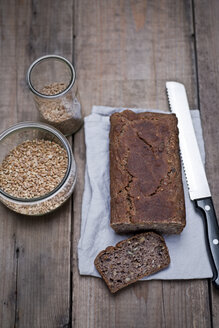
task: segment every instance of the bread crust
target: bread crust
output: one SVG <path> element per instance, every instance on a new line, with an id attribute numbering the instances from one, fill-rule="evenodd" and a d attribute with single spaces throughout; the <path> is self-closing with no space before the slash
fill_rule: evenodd
<path id="1" fill-rule="evenodd" d="M 109 246 L 98 254 L 94 262 L 95 266 L 107 285 L 112 294 L 146 276 L 153 274 L 165 268 L 169 265 L 170 261 L 169 253 L 163 237 L 156 233 L 152 232 L 145 232 L 119 242 L 114 246 Z"/>
<path id="2" fill-rule="evenodd" d="M 146 112 L 136 114 L 132 111 L 126 110 L 120 113 L 113 113 L 110 118 L 111 125 L 109 150 L 110 148 L 110 185 L 111 207 L 111 217 L 110 226 L 118 233 L 123 233 L 143 230 L 154 230 L 161 233 L 172 234 L 177 234 L 181 232 L 185 226 L 186 222 L 185 217 L 185 205 L 182 181 L 181 165 L 179 153 L 179 147 L 177 121 L 175 114 L 165 114 Z"/>

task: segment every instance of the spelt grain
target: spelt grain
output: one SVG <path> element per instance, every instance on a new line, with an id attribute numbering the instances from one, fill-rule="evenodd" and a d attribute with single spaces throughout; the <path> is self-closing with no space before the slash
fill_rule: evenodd
<path id="1" fill-rule="evenodd" d="M 12 196 L 19 198 L 25 198 L 29 199 L 42 196 L 54 190 L 60 183 L 64 177 L 68 166 L 68 159 L 66 150 L 56 143 L 52 141 L 35 139 L 30 141 L 29 140 L 22 143 L 12 150 L 5 158 L 0 165 L 0 188 L 4 191 Z"/>
<path id="2" fill-rule="evenodd" d="M 51 99 L 47 99 L 36 96 L 34 98 L 40 114 L 42 121 L 52 125 L 58 129 L 67 136 L 71 134 L 78 130 L 82 123 L 81 107 L 77 99 L 75 94 L 74 97 L 70 91 L 63 96 Z M 42 88 L 40 92 L 45 95 L 57 95 L 66 89 L 67 85 L 63 83 L 59 83 L 55 82 L 47 85 Z"/>

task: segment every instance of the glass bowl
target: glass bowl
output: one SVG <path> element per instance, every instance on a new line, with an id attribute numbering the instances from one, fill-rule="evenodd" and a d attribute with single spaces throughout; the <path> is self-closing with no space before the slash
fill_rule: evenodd
<path id="1" fill-rule="evenodd" d="M 0 189 L 0 201 L 12 210 L 18 213 L 31 216 L 42 215 L 53 211 L 62 205 L 71 195 L 74 189 L 76 178 L 76 165 L 70 144 L 64 135 L 56 129 L 48 124 L 37 122 L 23 122 L 16 124 L 4 131 L 0 135 L 0 164 L 9 153 L 19 145 L 27 141 L 42 140 L 50 141 L 58 145 L 66 151 L 67 163 L 64 175 L 59 183 L 51 190 L 42 195 L 31 198 L 19 198 L 16 196 L 11 195 L 1 188 Z"/>

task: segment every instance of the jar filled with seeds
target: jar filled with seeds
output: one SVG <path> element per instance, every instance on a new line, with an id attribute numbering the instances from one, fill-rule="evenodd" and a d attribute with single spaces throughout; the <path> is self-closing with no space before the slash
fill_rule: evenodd
<path id="1" fill-rule="evenodd" d="M 63 204 L 71 195 L 74 189 L 76 178 L 76 166 L 73 154 L 69 143 L 65 136 L 56 129 L 46 124 L 38 122 L 22 122 L 11 127 L 0 134 L 0 201 L 13 211 L 23 214 L 32 216 L 45 214 L 55 210 Z"/>
<path id="2" fill-rule="evenodd" d="M 67 136 L 76 132 L 81 126 L 83 121 L 80 104 L 78 90 L 75 77 L 76 77 L 75 70 L 72 64 L 66 59 L 60 56 L 54 55 L 47 55 L 40 58 L 33 62 L 29 68 L 27 74 L 27 82 L 30 89 L 33 93 L 35 102 L 39 112 L 40 120 L 55 127 Z"/>

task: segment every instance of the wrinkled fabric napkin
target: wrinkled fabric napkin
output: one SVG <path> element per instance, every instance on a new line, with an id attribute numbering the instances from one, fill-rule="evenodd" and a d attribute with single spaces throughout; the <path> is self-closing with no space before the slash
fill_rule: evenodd
<path id="1" fill-rule="evenodd" d="M 94 265 L 94 260 L 97 254 L 108 246 L 113 245 L 129 236 L 116 234 L 110 226 L 110 195 L 109 186 L 110 182 L 109 173 L 109 131 L 110 127 L 109 116 L 114 112 L 123 110 L 126 108 L 114 108 L 102 106 L 93 106 L 92 110 L 92 114 L 85 118 L 86 167 L 85 174 L 85 182 L 82 205 L 81 235 L 78 246 L 78 262 L 80 274 L 85 275 L 100 276 Z M 183 171 L 183 181 L 185 197 L 186 211 L 186 227 L 180 235 L 164 235 L 165 240 L 170 253 L 171 263 L 169 267 L 159 272 L 144 279 L 185 279 L 208 278 L 213 276 L 208 257 L 205 240 L 203 219 L 200 214 L 195 208 L 194 203 L 190 200 L 184 174 Z M 194 126 L 203 161 L 205 157 L 204 146 L 199 110 L 192 110 L 191 113 Z M 130 109 L 136 112 L 149 111 L 155 110 L 135 109 Z"/>

